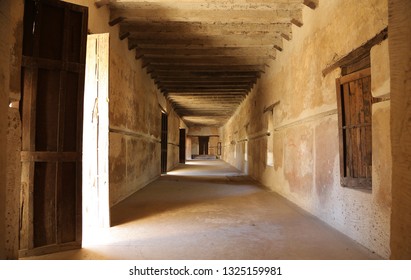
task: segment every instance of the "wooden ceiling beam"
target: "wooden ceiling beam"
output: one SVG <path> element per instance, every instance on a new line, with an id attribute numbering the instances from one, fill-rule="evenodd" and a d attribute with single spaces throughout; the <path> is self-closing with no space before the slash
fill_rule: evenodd
<path id="1" fill-rule="evenodd" d="M 153 66 L 156 65 L 170 65 L 168 64 L 175 65 L 262 65 L 268 62 L 269 58 L 267 57 L 255 57 L 249 56 L 245 57 L 200 57 L 196 58 L 192 57 L 181 57 L 177 58 L 171 57 L 148 57 L 144 56 L 143 61 Z"/>
<path id="2" fill-rule="evenodd" d="M 244 92 L 248 91 L 251 87 L 248 83 L 247 85 L 222 85 L 224 86 L 216 85 L 184 85 L 168 86 L 164 86 L 164 87 L 168 92 L 191 91 L 198 91 L 200 92 L 204 90 L 205 91 L 235 91 L 239 91 Z"/>
<path id="3" fill-rule="evenodd" d="M 142 48 L 136 47 L 136 55 L 143 57 L 158 57 L 162 56 L 169 57 L 216 57 L 226 56 L 237 57 L 247 56 L 270 57 L 276 57 L 277 50 L 272 46 L 251 46 L 249 47 L 226 47 L 204 48 L 191 49 L 187 48 L 170 48 L 164 47 L 154 48 Z"/>
<path id="4" fill-rule="evenodd" d="M 171 89 L 167 92 L 172 92 L 173 94 L 178 93 L 188 93 L 192 94 L 197 93 L 195 94 L 212 93 L 218 94 L 225 93 L 229 93 L 246 94 L 250 91 L 245 89 L 240 88 L 236 89 L 232 89 L 212 88 L 173 88 L 175 89 Z"/>
<path id="5" fill-rule="evenodd" d="M 304 5 L 305 5 L 311 8 L 311 9 L 315 9 L 317 8 L 319 4 L 319 0 L 303 0 Z"/>
<path id="6" fill-rule="evenodd" d="M 204 48 L 227 47 L 259 47 L 270 48 L 277 47 L 282 49 L 283 43 L 282 38 L 276 35 L 272 36 L 249 36 L 251 37 L 245 36 L 234 35 L 226 36 L 206 36 L 202 37 L 184 36 L 179 37 L 159 36 L 151 36 L 135 38 L 131 34 L 128 38 L 129 49 L 137 48 L 149 48 L 158 45 L 169 45 L 170 48 L 188 48 L 188 46 L 192 46 L 192 48 Z"/>
<path id="7" fill-rule="evenodd" d="M 193 86 L 197 85 L 199 86 L 206 85 L 221 86 L 240 85 L 244 86 L 246 85 L 250 85 L 254 84 L 254 82 L 241 80 L 235 81 L 216 81 L 210 80 L 208 81 L 177 81 L 179 82 L 171 81 L 157 81 L 156 83 L 157 85 L 166 87 L 170 86 L 189 85 Z"/>
<path id="8" fill-rule="evenodd" d="M 169 95 L 167 96 L 174 97 L 185 97 L 192 96 L 197 97 L 195 96 L 210 97 L 228 96 L 237 97 L 244 97 L 246 93 L 242 92 L 210 92 L 206 93 L 198 92 L 171 92 L 167 94 Z"/>
<path id="9" fill-rule="evenodd" d="M 135 21 L 131 22 L 125 19 L 120 26 L 120 33 L 124 33 L 128 32 L 132 33 L 137 32 L 142 32 L 155 33 L 158 35 L 165 33 L 174 33 L 200 34 L 213 36 L 214 35 L 241 35 L 245 36 L 262 34 L 267 33 L 280 35 L 288 40 L 292 39 L 292 33 L 291 22 L 287 23 L 270 23 L 266 24 L 254 23 L 226 23 L 216 22 L 212 23 L 202 22 L 186 22 L 164 21 L 159 22 Z"/>
<path id="10" fill-rule="evenodd" d="M 155 9 L 148 9 L 126 8 L 122 9 L 112 8 L 110 15 L 110 21 L 119 18 L 123 18 L 129 22 L 144 20 L 150 22 L 169 21 L 192 22 L 206 22 L 211 23 L 215 22 L 228 23 L 256 23 L 265 24 L 302 22 L 302 9 L 266 10 L 190 10 L 189 13 L 185 10 L 180 8 L 174 9 L 163 9 L 159 8 Z"/>
<path id="11" fill-rule="evenodd" d="M 154 79 L 156 83 L 168 84 L 169 83 L 232 83 L 251 82 L 255 83 L 258 79 L 255 77 L 225 77 L 221 78 L 219 77 L 215 78 L 211 77 L 202 78 L 190 77 L 162 77 Z"/>
<path id="12" fill-rule="evenodd" d="M 244 4 L 262 4 L 283 3 L 300 3 L 300 4 L 305 0 L 235 0 L 235 3 Z M 156 3 L 164 3 L 166 4 L 171 2 L 175 2 L 175 0 L 95 0 L 95 2 L 106 1 L 110 3 L 118 3 L 116 4 L 125 3 L 137 2 Z M 205 4 L 221 3 L 221 0 L 178 0 L 178 2 L 185 3 L 207 3 Z"/>
<path id="13" fill-rule="evenodd" d="M 193 98 L 187 97 L 183 99 L 169 98 L 169 100 L 170 100 L 177 104 L 182 104 L 180 103 L 187 104 L 192 104 L 192 105 L 208 103 L 213 102 L 221 102 L 221 104 L 234 103 L 241 103 L 242 101 L 243 100 L 239 98 L 227 97 L 211 98 L 212 97 L 202 99 L 198 97 Z M 190 103 L 185 102 L 190 99 Z"/>
<path id="14" fill-rule="evenodd" d="M 216 1 L 212 2 L 202 1 L 194 2 L 196 1 L 164 1 L 160 2 L 156 1 L 148 2 L 150 1 L 109 1 L 109 5 L 111 9 L 124 10 L 126 9 L 131 10 L 142 10 L 147 11 L 166 10 L 174 12 L 178 10 L 187 12 L 196 11 L 208 12 L 221 11 L 272 11 L 283 10 L 285 11 L 299 9 L 301 6 L 301 1 L 290 1 L 284 2 L 278 1 L 262 2 L 260 1 L 251 3 L 235 1 L 230 2 L 228 1 Z M 310 0 L 303 0 L 308 4 L 316 1 Z"/>
<path id="15" fill-rule="evenodd" d="M 198 72 L 202 73 L 209 72 L 263 72 L 265 67 L 264 65 L 200 65 L 202 66 L 196 65 L 185 65 L 181 64 L 177 65 L 170 64 L 166 65 L 149 65 L 147 68 L 148 71 L 152 70 L 151 72 L 163 71 L 176 72 Z"/>
<path id="16" fill-rule="evenodd" d="M 155 73 L 154 71 L 151 75 L 153 79 L 158 79 L 162 78 L 162 79 L 185 78 L 199 78 L 206 79 L 219 78 L 223 79 L 228 78 L 240 78 L 245 77 L 260 78 L 260 72 L 252 71 L 242 71 L 244 72 L 236 71 L 232 72 L 228 71 L 224 72 L 219 72 L 189 71 L 191 72 L 183 71 L 177 71 L 161 70 L 157 69 Z"/>

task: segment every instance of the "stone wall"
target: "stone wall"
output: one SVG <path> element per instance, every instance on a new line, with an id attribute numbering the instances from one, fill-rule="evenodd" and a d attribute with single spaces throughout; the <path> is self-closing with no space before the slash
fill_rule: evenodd
<path id="1" fill-rule="evenodd" d="M 284 43 L 284 51 L 278 53 L 275 61 L 270 62 L 264 74 L 235 114 L 221 130 L 224 150 L 223 157 L 226 161 L 257 179 L 265 185 L 383 257 L 388 258 L 390 254 L 389 244 L 391 200 L 391 158 L 389 129 L 390 101 L 373 104 L 373 192 L 344 188 L 340 184 L 339 165 L 338 124 L 335 80 L 342 75 L 339 68 L 323 76 L 323 70 L 372 38 L 388 25 L 387 0 L 360 1 L 350 0 L 336 0 L 334 1 L 322 1 L 316 10 L 305 8 L 303 12 L 304 25 L 300 28 L 293 26 L 293 40 Z M 389 97 L 388 44 L 387 40 L 371 50 L 373 96 Z M 270 105 L 274 105 L 272 110 L 266 110 Z"/>

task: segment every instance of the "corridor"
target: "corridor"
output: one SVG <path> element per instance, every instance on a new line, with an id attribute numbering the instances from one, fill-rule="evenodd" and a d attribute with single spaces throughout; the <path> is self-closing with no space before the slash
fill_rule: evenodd
<path id="1" fill-rule="evenodd" d="M 112 208 L 112 227 L 108 229 L 92 230 L 87 228 L 83 234 L 83 249 L 41 256 L 31 259 L 124 259 L 146 260 L 159 259 L 171 260 L 192 259 L 220 260 L 225 259 L 283 259 L 287 260 L 300 259 L 379 259 L 376 255 L 314 217 L 305 212 L 278 195 L 269 191 L 228 164 L 219 160 L 200 161 L 192 160 L 169 172 Z"/>

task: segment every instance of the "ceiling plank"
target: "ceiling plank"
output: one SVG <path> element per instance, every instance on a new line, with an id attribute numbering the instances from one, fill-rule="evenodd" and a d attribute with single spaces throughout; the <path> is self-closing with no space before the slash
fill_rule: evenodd
<path id="1" fill-rule="evenodd" d="M 177 65 L 171 64 L 166 65 L 156 65 L 154 70 L 151 65 L 147 67 L 149 73 L 150 72 L 166 71 L 175 72 L 246 72 L 244 71 L 251 72 L 263 72 L 266 65 L 204 65 L 200 66 L 196 65 L 183 65 L 181 64 Z"/>
<path id="2" fill-rule="evenodd" d="M 227 1 L 216 1 L 212 2 L 202 1 L 194 2 L 196 1 L 161 1 L 163 2 L 155 1 L 111 1 L 109 4 L 110 8 L 120 10 L 124 9 L 133 10 L 165 10 L 170 11 L 181 10 L 186 12 L 198 11 L 208 12 L 219 11 L 242 11 L 246 10 L 253 11 L 294 10 L 300 8 L 301 1 L 291 1 L 283 2 L 279 1 L 261 2 L 261 1 L 250 3 L 251 2 Z M 311 4 L 316 1 L 310 0 L 305 0 L 304 3 Z"/>
<path id="3" fill-rule="evenodd" d="M 151 65 L 166 65 L 170 64 L 175 65 L 233 65 L 259 65 L 267 63 L 268 57 L 254 57 L 250 56 L 238 57 L 181 57 L 150 57 L 144 56 L 143 58 L 144 62 L 148 63 Z"/>
<path id="4" fill-rule="evenodd" d="M 216 22 L 225 23 L 256 23 L 265 24 L 302 22 L 302 9 L 288 10 L 205 10 L 192 10 L 188 13 L 182 9 L 135 9 L 131 8 L 121 9 L 112 8 L 110 15 L 111 22 L 113 19 L 122 18 L 130 22 L 134 21 L 142 21 L 142 20 L 150 22 L 167 21 L 200 22 L 207 22 L 212 23 Z"/>
<path id="5" fill-rule="evenodd" d="M 270 23 L 266 24 L 256 23 L 224 23 L 218 22 L 214 23 L 200 22 L 176 22 L 174 21 L 148 22 L 144 20 L 140 21 L 136 20 L 132 22 L 125 20 L 121 24 L 120 29 L 120 33 L 133 32 L 169 33 L 184 33 L 193 34 L 216 35 L 234 35 L 238 34 L 249 35 L 257 33 L 262 33 L 281 34 L 284 36 L 291 38 L 292 34 L 291 22 L 289 23 Z"/>
<path id="6" fill-rule="evenodd" d="M 249 56 L 272 57 L 276 57 L 277 50 L 272 46 L 263 46 L 231 47 L 222 47 L 200 48 L 172 48 L 167 46 L 165 47 L 161 45 L 157 49 L 156 47 L 150 48 L 136 48 L 136 54 L 139 55 L 148 57 L 153 56 L 165 56 L 169 57 L 188 56 L 192 57 L 199 56 L 209 57 L 230 56 L 234 57 L 239 56 Z"/>
<path id="7" fill-rule="evenodd" d="M 98 0 L 94 3 L 98 8 L 107 5 L 110 10 L 110 26 L 119 25 L 119 39 L 123 40 L 127 39 L 129 50 L 135 50 L 135 59 L 141 59 L 142 65 L 154 81 L 157 87 L 171 103 L 173 108 L 188 126 L 222 126 L 247 96 L 268 65 L 269 61 L 276 58 L 277 51 L 283 51 L 283 39 L 292 40 L 292 25 L 303 26 L 302 13 L 304 5 L 314 9 L 318 6 L 320 0 L 238 0 L 232 1 L 204 0 Z"/>
<path id="8" fill-rule="evenodd" d="M 190 46 L 190 45 L 196 48 L 203 47 L 250 47 L 252 46 L 257 47 L 266 46 L 267 48 L 274 47 L 282 48 L 283 44 L 282 38 L 276 35 L 272 36 L 244 36 L 238 35 L 216 36 L 199 36 L 201 37 L 191 36 L 172 37 L 166 36 L 157 36 L 153 35 L 141 37 L 134 37 L 130 34 L 128 41 L 129 45 L 129 49 L 138 48 L 148 48 L 148 45 L 168 45 L 175 48 L 182 48 Z"/>

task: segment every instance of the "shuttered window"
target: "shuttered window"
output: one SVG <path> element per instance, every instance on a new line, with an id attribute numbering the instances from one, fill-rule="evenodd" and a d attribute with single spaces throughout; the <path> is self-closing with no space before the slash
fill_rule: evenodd
<path id="1" fill-rule="evenodd" d="M 339 120 L 340 163 L 341 181 L 341 185 L 347 187 L 356 188 L 371 189 L 372 157 L 372 113 L 371 108 L 373 99 L 371 93 L 371 80 L 370 67 L 361 71 L 355 72 L 337 79 L 337 96 Z"/>

